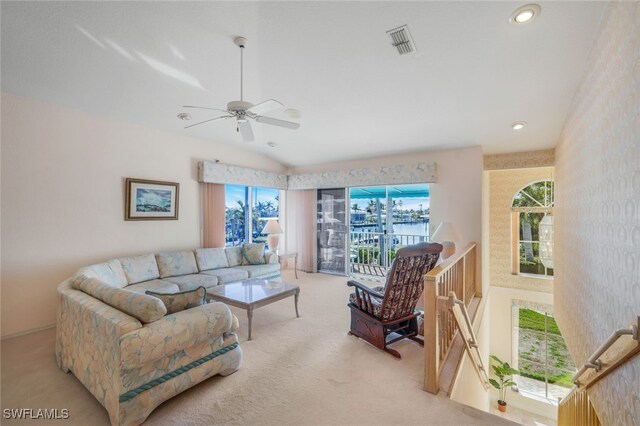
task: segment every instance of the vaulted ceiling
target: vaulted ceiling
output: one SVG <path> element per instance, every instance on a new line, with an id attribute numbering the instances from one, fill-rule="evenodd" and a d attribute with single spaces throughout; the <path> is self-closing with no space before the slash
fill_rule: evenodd
<path id="1" fill-rule="evenodd" d="M 263 152 L 286 165 L 295 166 L 413 151 L 481 145 L 487 154 L 549 148 L 556 143 L 574 95 L 584 73 L 605 2 L 541 2 L 542 13 L 528 24 L 515 26 L 507 21 L 520 2 L 113 2 L 2 2 L 2 90 L 189 136 L 236 145 Z M 239 52 L 232 39 L 241 34 L 249 39 L 245 54 L 245 100 L 256 103 L 273 98 L 301 111 L 299 131 L 253 123 L 256 142 L 243 143 L 232 120 L 183 129 L 185 123 L 176 118 L 186 104 L 225 109 L 227 102 L 239 99 Z M 386 31 L 408 23 L 418 52 L 401 57 L 391 45 Z M 191 122 L 216 116 L 204 111 L 195 111 Z M 510 128 L 515 121 L 526 121 L 528 126 L 517 132 Z M 288 118 L 282 109 L 270 114 L 277 118 Z M 265 144 L 270 141 L 278 143 L 274 149 Z"/>

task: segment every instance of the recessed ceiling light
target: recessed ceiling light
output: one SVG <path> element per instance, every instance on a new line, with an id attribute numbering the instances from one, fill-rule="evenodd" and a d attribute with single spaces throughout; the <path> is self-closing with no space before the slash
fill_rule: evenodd
<path id="1" fill-rule="evenodd" d="M 181 120 L 185 121 L 189 121 L 191 118 L 191 114 L 187 113 L 180 113 L 176 116 Z"/>
<path id="2" fill-rule="evenodd" d="M 522 129 L 528 124 L 525 122 L 519 121 L 521 122 L 516 122 L 511 125 L 512 129 L 517 131 Z"/>
<path id="3" fill-rule="evenodd" d="M 524 24 L 532 21 L 535 17 L 541 13 L 541 7 L 536 4 L 527 4 L 515 10 L 512 14 L 509 20 L 511 23 L 518 24 Z"/>
<path id="4" fill-rule="evenodd" d="M 267 142 L 267 146 L 271 147 L 272 148 L 276 147 L 277 145 L 277 143 L 272 141 L 268 141 L 270 142 Z"/>

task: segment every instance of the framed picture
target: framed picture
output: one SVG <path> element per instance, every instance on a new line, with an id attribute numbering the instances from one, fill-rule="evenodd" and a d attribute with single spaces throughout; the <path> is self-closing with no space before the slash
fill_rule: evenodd
<path id="1" fill-rule="evenodd" d="M 126 187 L 125 220 L 178 220 L 179 191 L 179 183 L 126 178 Z"/>

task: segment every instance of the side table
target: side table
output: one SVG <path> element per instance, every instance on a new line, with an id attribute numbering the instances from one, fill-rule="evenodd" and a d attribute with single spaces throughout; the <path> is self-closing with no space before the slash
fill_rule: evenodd
<path id="1" fill-rule="evenodd" d="M 283 259 L 295 258 L 294 259 L 294 270 L 296 279 L 298 279 L 297 270 L 297 261 L 298 253 L 296 252 L 286 252 L 282 253 L 278 252 L 278 259 L 280 263 Z"/>

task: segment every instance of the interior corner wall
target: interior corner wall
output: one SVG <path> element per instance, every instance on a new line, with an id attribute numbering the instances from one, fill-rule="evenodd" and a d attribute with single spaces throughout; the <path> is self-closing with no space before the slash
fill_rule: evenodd
<path id="1" fill-rule="evenodd" d="M 287 171 L 283 166 L 263 155 L 220 143 L 187 137 L 88 114 L 56 105 L 9 94 L 3 93 L 1 107 L 2 133 L 1 204 L 2 262 L 1 269 L 2 291 L 1 309 L 2 337 L 51 325 L 56 321 L 56 286 L 81 266 L 115 257 L 168 250 L 198 248 L 201 242 L 201 193 L 197 179 L 197 162 L 203 160 L 218 159 L 226 163 L 278 172 Z M 124 221 L 124 177 L 180 182 L 179 220 L 143 221 Z"/>
<path id="2" fill-rule="evenodd" d="M 555 254 L 556 258 L 554 298 L 555 315 L 569 349 L 577 365 L 582 365 L 601 343 L 615 330 L 629 325 L 640 315 L 640 2 L 613 2 L 608 5 L 590 60 L 589 69 L 578 92 L 556 149 Z M 640 425 L 640 356 L 636 356 L 590 389 L 591 397 L 602 424 L 621 425 Z"/>
<path id="3" fill-rule="evenodd" d="M 371 159 L 330 163 L 321 165 L 295 168 L 290 169 L 288 173 L 311 173 L 323 171 L 345 170 L 372 167 L 389 166 L 399 164 L 414 164 L 418 162 L 437 162 L 437 183 L 429 184 L 430 190 L 430 228 L 432 233 L 441 221 L 453 222 L 462 240 L 455 245 L 460 248 L 470 242 L 476 242 L 478 246 L 477 257 L 482 260 L 482 193 L 483 171 L 483 155 L 480 147 L 472 147 L 463 149 L 419 152 L 410 154 L 371 158 Z M 479 283 L 482 283 L 482 261 L 476 261 L 477 268 L 476 275 Z"/>

